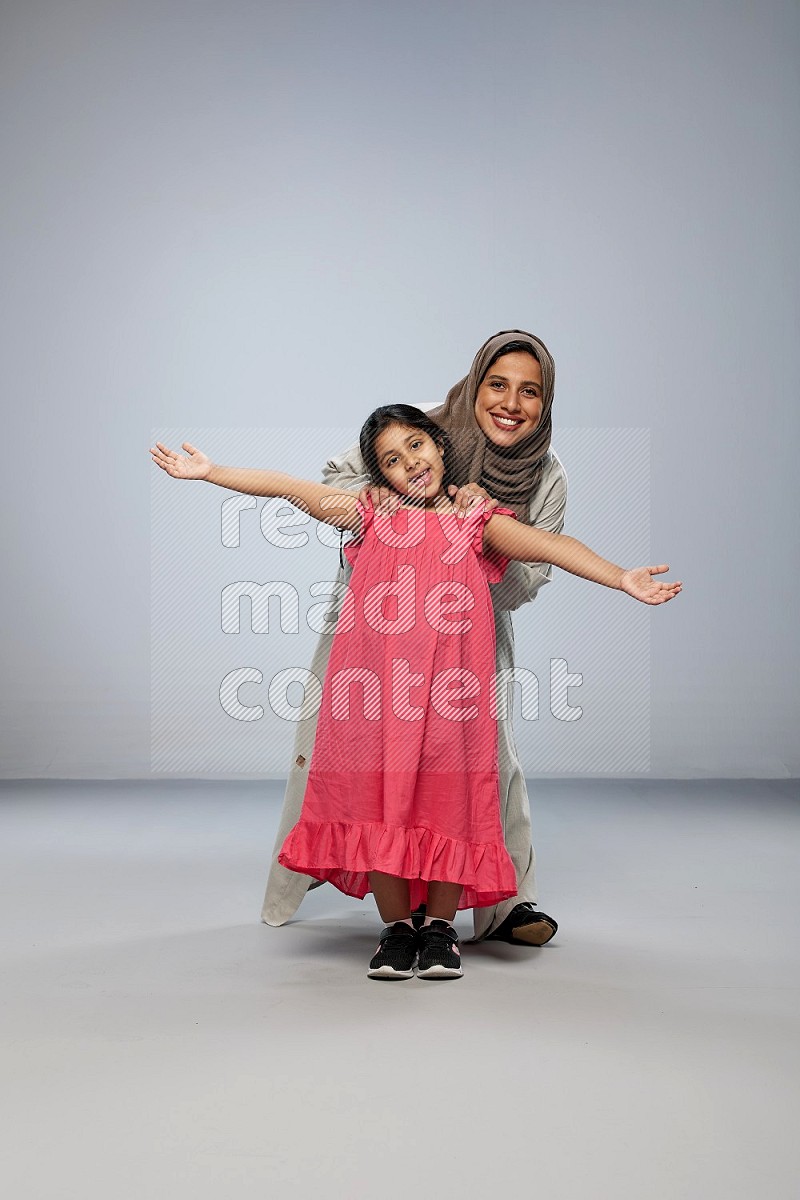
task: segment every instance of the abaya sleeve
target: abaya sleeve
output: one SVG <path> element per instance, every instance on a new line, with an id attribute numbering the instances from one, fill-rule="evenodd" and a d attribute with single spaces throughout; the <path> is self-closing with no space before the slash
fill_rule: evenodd
<path id="1" fill-rule="evenodd" d="M 558 534 L 563 531 L 567 496 L 567 477 L 563 465 L 551 449 L 551 461 L 545 469 L 539 486 L 531 501 L 530 512 L 530 525 Z M 489 586 L 493 604 L 496 610 L 514 611 L 535 598 L 540 588 L 552 579 L 552 565 L 545 563 L 525 563 L 511 561 L 501 582 Z"/>
<path id="2" fill-rule="evenodd" d="M 369 477 L 365 469 L 357 442 L 341 454 L 328 460 L 322 471 L 322 481 L 329 486 L 341 488 L 350 491 L 358 491 L 370 482 Z"/>

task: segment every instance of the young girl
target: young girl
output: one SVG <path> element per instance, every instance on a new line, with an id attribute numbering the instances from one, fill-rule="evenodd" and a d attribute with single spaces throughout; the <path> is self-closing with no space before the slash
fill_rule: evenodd
<path id="1" fill-rule="evenodd" d="M 681 583 L 656 582 L 651 576 L 669 570 L 666 564 L 627 570 L 601 558 L 576 539 L 517 523 L 514 512 L 480 500 L 459 514 L 448 497 L 450 445 L 446 434 L 422 412 L 404 404 L 373 411 L 360 433 L 360 448 L 374 485 L 397 494 L 393 512 L 361 502 L 355 494 L 273 471 L 218 466 L 186 442 L 187 458 L 158 443 L 151 451 L 154 462 L 175 478 L 202 479 L 246 494 L 285 498 L 317 519 L 358 534 L 344 549 L 354 570 L 333 641 L 301 816 L 285 840 L 278 860 L 286 867 L 326 882 L 359 899 L 372 890 L 385 927 L 367 973 L 374 979 L 426 978 L 456 978 L 462 975 L 458 937 L 451 923 L 458 909 L 493 905 L 516 894 L 515 870 L 504 846 L 500 820 L 497 764 L 496 699 L 494 625 L 488 582 L 499 582 L 510 559 L 547 562 L 651 604 L 662 604 L 681 591 Z M 428 912 L 419 930 L 412 920 L 412 909 L 424 903 Z"/>

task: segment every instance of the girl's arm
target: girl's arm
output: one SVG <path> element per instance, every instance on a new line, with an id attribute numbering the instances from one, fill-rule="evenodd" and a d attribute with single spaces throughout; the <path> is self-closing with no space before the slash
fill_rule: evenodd
<path id="1" fill-rule="evenodd" d="M 304 480 L 276 471 L 212 465 L 207 480 L 224 488 L 257 496 L 282 497 L 317 520 L 345 529 L 357 529 L 362 522 L 356 507 L 357 499 L 356 494 L 315 482 Z"/>
<path id="2" fill-rule="evenodd" d="M 357 509 L 357 497 L 354 493 L 294 477 L 281 472 L 251 468 L 226 467 L 215 464 L 201 451 L 187 443 L 181 447 L 189 452 L 187 456 L 177 454 L 160 443 L 150 450 L 154 462 L 174 478 L 206 480 L 224 488 L 252 495 L 284 498 L 316 519 L 340 528 L 358 529 L 362 521 Z"/>
<path id="3" fill-rule="evenodd" d="M 551 533 L 522 524 L 508 516 L 492 515 L 484 527 L 484 544 L 510 559 L 521 561 L 537 560 L 551 563 L 578 576 L 614 589 L 621 590 L 646 603 L 661 603 L 673 597 L 683 588 L 680 582 L 656 582 L 650 576 L 670 570 L 667 564 L 627 570 L 597 555 L 583 543 L 567 535 Z"/>

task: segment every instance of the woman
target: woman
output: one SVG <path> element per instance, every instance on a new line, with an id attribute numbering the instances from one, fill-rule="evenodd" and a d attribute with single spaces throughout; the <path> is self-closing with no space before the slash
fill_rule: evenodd
<path id="1" fill-rule="evenodd" d="M 567 487 L 565 470 L 550 446 L 555 367 L 551 354 L 539 339 L 522 330 L 506 330 L 491 336 L 477 352 L 468 375 L 452 387 L 443 406 L 428 409 L 429 416 L 449 434 L 454 448 L 458 478 L 470 481 L 453 492 L 456 505 L 464 505 L 468 496 L 479 494 L 514 510 L 521 521 L 557 533 L 563 529 Z M 523 945 L 543 946 L 557 932 L 557 922 L 536 908 L 535 855 L 531 842 L 529 801 L 522 767 L 518 760 L 510 715 L 497 721 L 502 825 L 506 846 L 517 871 L 517 896 L 494 907 L 473 910 L 475 940 L 491 938 Z M 283 868 L 276 860 L 284 840 L 299 818 L 316 731 L 317 715 L 298 723 L 292 762 L 261 917 L 264 922 L 277 927 L 290 919 L 314 880 Z M 497 671 L 514 669 L 514 641 L 510 612 L 531 599 L 551 576 L 551 565 L 511 563 L 502 582 L 491 587 L 495 615 Z M 357 491 L 370 483 L 357 445 L 330 462 L 323 474 L 325 484 Z M 324 679 L 333 638 L 326 632 L 321 635 L 310 669 L 317 678 Z M 349 563 L 340 572 L 336 584 L 346 584 L 350 571 Z M 329 610 L 332 633 L 340 601 Z"/>

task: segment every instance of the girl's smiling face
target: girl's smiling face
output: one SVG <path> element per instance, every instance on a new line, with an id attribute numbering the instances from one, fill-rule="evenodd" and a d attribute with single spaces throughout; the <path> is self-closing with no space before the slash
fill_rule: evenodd
<path id="1" fill-rule="evenodd" d="M 531 434 L 538 425 L 542 415 L 543 397 L 541 366 L 533 355 L 522 351 L 513 351 L 499 357 L 488 370 L 478 388 L 475 405 L 476 421 L 487 438 L 497 446 L 510 447 Z"/>
<path id="2" fill-rule="evenodd" d="M 388 485 L 401 494 L 431 502 L 441 493 L 444 474 L 444 449 L 436 444 L 430 436 L 421 430 L 393 423 L 376 436 L 374 447 L 378 466 Z"/>

